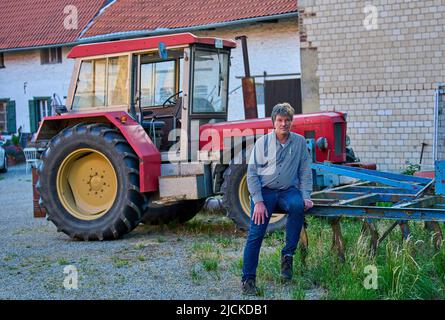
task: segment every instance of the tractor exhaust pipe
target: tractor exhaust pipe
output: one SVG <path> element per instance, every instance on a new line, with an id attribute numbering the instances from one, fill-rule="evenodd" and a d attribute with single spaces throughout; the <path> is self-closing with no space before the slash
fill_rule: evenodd
<path id="1" fill-rule="evenodd" d="M 250 70 L 248 53 L 247 44 L 247 36 L 243 35 L 235 38 L 235 40 L 241 40 L 245 73 L 245 77 L 242 78 L 242 84 L 244 107 L 245 115 L 245 119 L 254 119 L 258 118 L 257 103 L 256 96 L 255 79 L 250 76 Z"/>

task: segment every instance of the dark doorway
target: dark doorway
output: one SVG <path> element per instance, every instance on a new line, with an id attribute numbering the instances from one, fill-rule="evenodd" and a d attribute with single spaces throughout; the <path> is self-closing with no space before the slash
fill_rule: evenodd
<path id="1" fill-rule="evenodd" d="M 286 79 L 284 80 L 265 80 L 265 116 L 270 118 L 273 107 L 278 103 L 286 102 L 290 103 L 295 110 L 295 114 L 302 114 L 301 84 L 301 79 Z"/>

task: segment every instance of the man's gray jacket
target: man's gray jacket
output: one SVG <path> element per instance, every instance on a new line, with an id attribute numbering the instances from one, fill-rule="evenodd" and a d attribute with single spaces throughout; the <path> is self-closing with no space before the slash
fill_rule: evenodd
<path id="1" fill-rule="evenodd" d="M 263 199 L 261 191 L 262 187 L 284 190 L 293 186 L 302 192 L 303 199 L 310 199 L 310 195 L 312 191 L 312 184 L 311 158 L 307 149 L 305 137 L 292 132 L 291 131 L 285 144 L 281 145 L 279 141 L 276 137 L 275 131 L 263 136 L 257 140 L 251 154 L 248 165 L 247 180 L 248 188 L 255 204 Z"/>

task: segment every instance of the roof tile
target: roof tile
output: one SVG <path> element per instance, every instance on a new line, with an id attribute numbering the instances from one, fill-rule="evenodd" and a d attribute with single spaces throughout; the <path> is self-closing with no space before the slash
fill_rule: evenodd
<path id="1" fill-rule="evenodd" d="M 0 3 L 0 11 L 2 19 L 2 25 L 0 29 L 0 50 L 5 49 L 52 45 L 73 42 L 77 39 L 82 31 L 105 3 L 105 0 L 35 0 L 31 1 L 27 0 L 2 0 Z M 66 29 L 64 26 L 64 21 L 69 14 L 64 12 L 64 8 L 69 5 L 73 5 L 77 8 L 78 24 L 78 28 L 73 30 Z"/>
<path id="2" fill-rule="evenodd" d="M 185 28 L 195 26 L 226 22 L 244 19 L 288 13 L 297 12 L 297 0 L 190 0 L 186 1 L 180 0 L 119 0 L 114 3 L 97 18 L 82 37 L 89 37 L 120 32 L 144 30 L 154 30 L 164 28 L 170 29 Z"/>

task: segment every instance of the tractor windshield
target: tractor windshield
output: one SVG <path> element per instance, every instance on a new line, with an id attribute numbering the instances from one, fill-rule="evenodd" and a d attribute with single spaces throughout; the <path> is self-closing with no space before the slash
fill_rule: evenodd
<path id="1" fill-rule="evenodd" d="M 218 51 L 218 52 L 201 49 L 195 50 L 193 76 L 192 109 L 192 113 L 227 113 L 228 84 L 228 78 L 229 56 L 228 52 Z"/>

